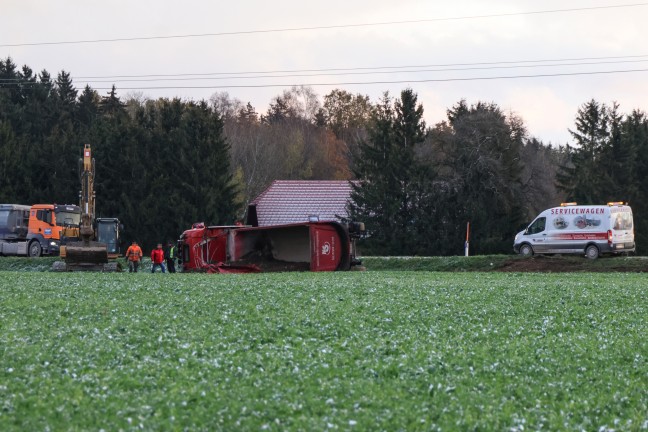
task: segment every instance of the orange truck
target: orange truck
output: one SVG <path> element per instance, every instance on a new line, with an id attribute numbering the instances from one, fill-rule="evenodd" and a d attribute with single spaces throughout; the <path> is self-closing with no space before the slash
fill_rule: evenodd
<path id="1" fill-rule="evenodd" d="M 42 255 L 59 255 L 60 247 L 70 241 L 78 240 L 79 235 L 79 227 L 81 216 L 81 208 L 76 205 L 39 204 L 30 206 L 15 204 L 0 204 L 0 255 L 7 256 L 23 256 L 38 257 Z"/>

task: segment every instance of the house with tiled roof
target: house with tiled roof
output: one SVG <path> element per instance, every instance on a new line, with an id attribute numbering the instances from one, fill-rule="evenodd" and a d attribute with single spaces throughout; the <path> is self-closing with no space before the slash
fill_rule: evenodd
<path id="1" fill-rule="evenodd" d="M 248 205 L 245 223 L 252 226 L 267 226 L 306 222 L 310 220 L 327 221 L 338 221 L 349 216 L 347 209 L 351 193 L 351 186 L 349 181 L 317 181 L 295 180 L 275 180 L 271 185 Z"/>

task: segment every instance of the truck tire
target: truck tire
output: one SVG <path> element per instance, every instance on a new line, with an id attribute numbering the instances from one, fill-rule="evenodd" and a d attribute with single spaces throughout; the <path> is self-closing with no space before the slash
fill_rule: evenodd
<path id="1" fill-rule="evenodd" d="M 525 257 L 530 257 L 534 255 L 534 252 L 532 247 L 528 244 L 524 244 L 520 247 L 520 251 L 519 254 Z"/>
<path id="2" fill-rule="evenodd" d="M 36 258 L 41 256 L 42 254 L 42 249 L 40 243 L 36 240 L 32 241 L 29 245 L 28 254 L 31 257 Z"/>
<path id="3" fill-rule="evenodd" d="M 585 252 L 585 256 L 589 259 L 597 259 L 599 256 L 599 250 L 597 246 L 593 245 L 590 245 L 586 247 Z"/>

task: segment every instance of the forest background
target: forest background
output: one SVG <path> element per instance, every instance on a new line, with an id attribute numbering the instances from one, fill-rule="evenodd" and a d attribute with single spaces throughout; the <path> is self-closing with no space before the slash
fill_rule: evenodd
<path id="1" fill-rule="evenodd" d="M 138 93 L 120 99 L 116 87 L 103 96 L 89 86 L 76 90 L 69 72 L 62 71 L 54 78 L 45 70 L 35 74 L 28 66 L 19 67 L 9 58 L 0 61 L 0 202 L 25 204 L 44 203 L 78 203 L 78 161 L 84 143 L 91 144 L 97 163 L 96 184 L 98 217 L 117 217 L 125 224 L 124 241 L 139 240 L 148 251 L 155 243 L 175 239 L 193 223 L 228 224 L 244 217 L 246 205 L 276 179 L 355 180 L 351 213 L 366 222 L 370 235 L 361 247 L 365 253 L 391 255 L 462 255 L 467 223 L 471 224 L 471 253 L 512 253 L 513 236 L 541 210 L 569 200 L 584 204 L 603 204 L 610 201 L 628 201 L 634 210 L 637 253 L 646 254 L 648 237 L 648 118 L 640 108 L 623 114 L 615 102 L 584 101 L 575 114 L 575 124 L 569 130 L 574 142 L 556 147 L 528 134 L 523 119 L 489 102 L 468 103 L 460 99 L 435 125 L 426 125 L 415 91 L 409 88 L 374 102 L 366 96 L 335 88 L 321 99 L 310 87 L 294 87 L 273 98 L 265 114 L 226 93 L 215 93 L 209 100 L 149 99 Z"/>

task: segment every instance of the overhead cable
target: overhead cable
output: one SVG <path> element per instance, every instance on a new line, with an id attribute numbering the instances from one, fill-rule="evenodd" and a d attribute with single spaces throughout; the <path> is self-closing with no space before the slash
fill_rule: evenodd
<path id="1" fill-rule="evenodd" d="M 498 18 L 504 17 L 564 13 L 610 9 L 648 6 L 648 2 L 627 4 L 585 7 L 575 8 L 555 9 L 520 12 L 451 17 L 381 22 L 332 25 L 304 27 L 270 29 L 209 33 L 132 37 L 97 39 L 62 41 L 47 42 L 15 43 L 0 44 L 0 47 L 14 47 L 58 45 L 89 44 L 123 42 L 176 39 L 231 36 L 242 35 L 276 33 L 339 29 L 344 28 L 374 27 L 379 26 L 399 25 L 438 22 Z"/>

